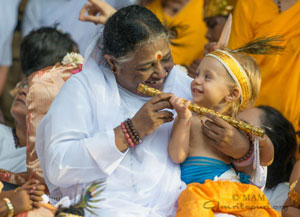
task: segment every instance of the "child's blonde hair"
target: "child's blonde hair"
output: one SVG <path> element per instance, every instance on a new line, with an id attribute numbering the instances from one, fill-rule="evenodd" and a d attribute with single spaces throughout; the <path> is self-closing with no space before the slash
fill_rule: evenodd
<path id="1" fill-rule="evenodd" d="M 231 116 L 236 116 L 237 113 L 240 112 L 245 109 L 253 106 L 254 105 L 259 93 L 260 89 L 261 81 L 261 77 L 259 67 L 255 59 L 248 55 L 242 53 L 236 52 L 227 51 L 230 55 L 234 57 L 238 63 L 239 63 L 246 73 L 249 81 L 249 89 L 250 89 L 249 93 L 250 95 L 248 99 L 242 107 L 241 104 L 241 96 L 237 101 L 233 102 L 231 109 Z M 234 81 L 234 85 L 236 86 L 237 85 Z"/>

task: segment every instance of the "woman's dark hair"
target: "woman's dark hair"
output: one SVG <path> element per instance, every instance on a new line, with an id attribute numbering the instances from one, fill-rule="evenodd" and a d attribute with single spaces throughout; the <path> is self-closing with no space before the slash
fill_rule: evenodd
<path id="1" fill-rule="evenodd" d="M 262 127 L 265 131 L 268 136 L 271 140 L 274 146 L 274 160 L 272 164 L 268 168 L 267 180 L 266 187 L 268 189 L 275 187 L 280 183 L 289 181 L 289 178 L 295 163 L 295 155 L 297 147 L 297 141 L 295 131 L 293 126 L 280 112 L 273 108 L 268 106 L 258 106 L 258 108 L 262 110 L 264 114 L 261 117 L 261 121 Z"/>
<path id="2" fill-rule="evenodd" d="M 146 42 L 153 37 L 163 35 L 168 36 L 168 33 L 166 29 L 161 23 L 157 17 L 149 10 L 141 6 L 137 5 L 133 5 L 121 9 L 116 12 L 113 16 L 109 18 L 105 25 L 104 29 L 103 38 L 103 45 L 101 45 L 104 54 L 108 54 L 113 56 L 116 58 L 122 57 L 134 50 L 136 46 Z"/>
<path id="3" fill-rule="evenodd" d="M 74 50 L 78 50 L 77 45 L 71 38 L 69 34 L 60 32 L 56 28 L 50 27 L 43 27 L 39 29 L 32 31 L 22 40 L 21 44 L 20 53 L 20 57 L 21 67 L 25 75 L 27 76 L 34 72 L 61 61 L 67 53 L 74 52 Z"/>

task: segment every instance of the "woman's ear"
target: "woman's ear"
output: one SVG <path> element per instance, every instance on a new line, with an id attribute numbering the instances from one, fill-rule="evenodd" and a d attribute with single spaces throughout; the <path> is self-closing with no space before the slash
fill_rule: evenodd
<path id="1" fill-rule="evenodd" d="M 117 68 L 118 69 L 116 62 L 114 57 L 108 54 L 104 54 L 104 57 L 109 65 L 110 65 L 111 71 L 116 75 L 117 71 L 118 72 Z"/>
<path id="2" fill-rule="evenodd" d="M 225 98 L 226 102 L 236 102 L 240 97 L 241 96 L 241 92 L 239 88 L 238 87 L 234 87 L 234 89 L 233 87 Z"/>

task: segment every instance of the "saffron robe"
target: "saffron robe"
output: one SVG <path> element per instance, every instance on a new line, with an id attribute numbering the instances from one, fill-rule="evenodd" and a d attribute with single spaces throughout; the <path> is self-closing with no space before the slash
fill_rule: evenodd
<path id="1" fill-rule="evenodd" d="M 233 17 L 232 31 L 229 44 L 229 48 L 236 48 L 241 46 L 254 39 L 265 36 L 273 36 L 278 35 L 283 37 L 283 41 L 278 44 L 285 47 L 284 53 L 277 55 L 255 55 L 253 56 L 259 64 L 261 72 L 262 80 L 260 93 L 256 105 L 268 105 L 274 107 L 280 111 L 287 119 L 293 123 L 296 131 L 300 130 L 299 122 L 300 120 L 300 36 L 300 1 L 298 1 L 290 8 L 280 14 L 276 4 L 271 0 L 244 0 L 238 2 Z"/>
<path id="2" fill-rule="evenodd" d="M 272 217 L 279 216 L 277 212 L 271 208 L 267 198 L 260 189 L 253 185 L 238 183 L 239 182 L 221 181 L 216 181 L 206 180 L 204 184 L 195 183 L 189 184 L 185 190 L 180 195 L 178 199 L 178 207 L 176 217 L 197 217 L 201 216 L 212 217 L 216 215 L 213 213 L 225 213 L 232 214 L 236 216 L 245 217 L 268 216 Z"/>

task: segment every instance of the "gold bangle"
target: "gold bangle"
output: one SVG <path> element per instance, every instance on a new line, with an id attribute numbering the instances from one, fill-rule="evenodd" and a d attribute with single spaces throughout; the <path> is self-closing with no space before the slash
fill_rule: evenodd
<path id="1" fill-rule="evenodd" d="M 7 217 L 13 217 L 14 213 L 14 208 L 11 202 L 8 198 L 3 198 L 3 199 L 5 202 L 8 208 L 8 212 Z"/>
<path id="2" fill-rule="evenodd" d="M 288 195 L 290 200 L 295 204 L 296 204 L 296 207 L 299 208 L 300 208 L 300 193 L 298 193 L 295 189 L 296 183 L 297 185 L 298 180 L 297 180 L 290 185 L 290 190 Z"/>
<path id="3" fill-rule="evenodd" d="M 81 217 L 83 216 L 73 214 L 65 213 L 66 212 L 62 212 L 58 214 L 58 217 Z"/>

